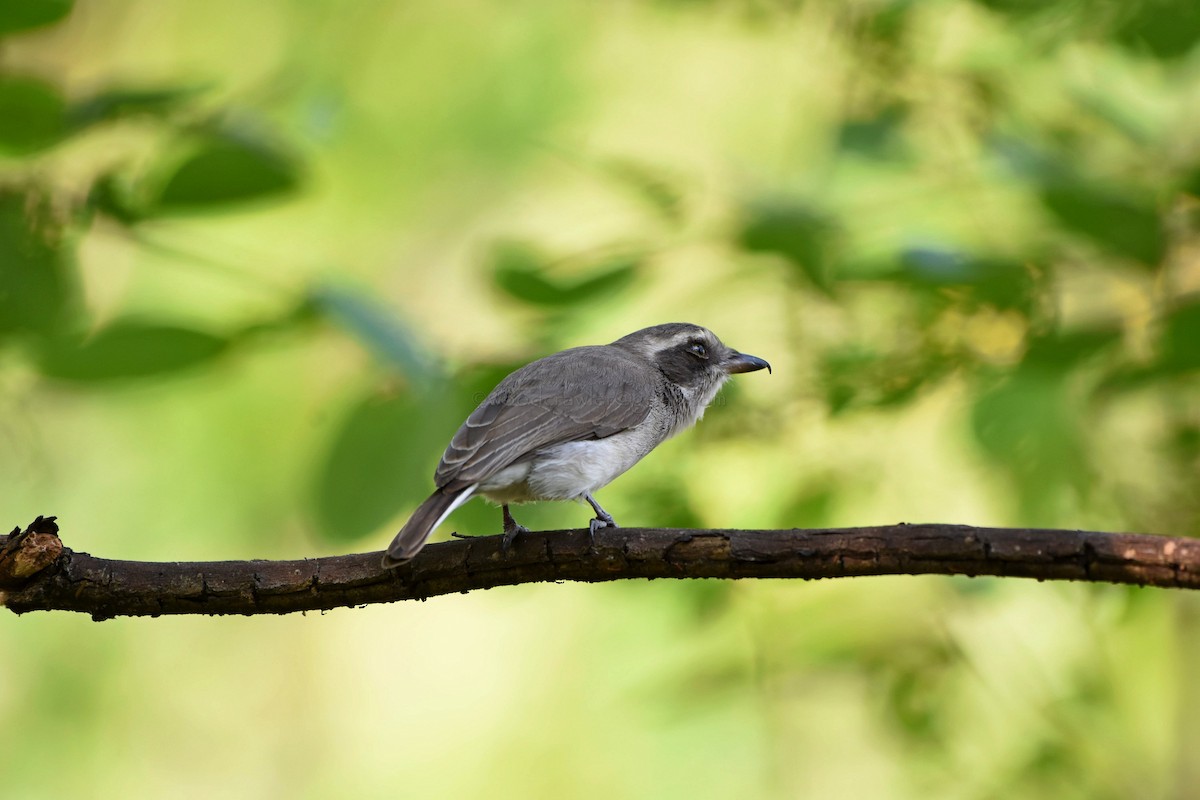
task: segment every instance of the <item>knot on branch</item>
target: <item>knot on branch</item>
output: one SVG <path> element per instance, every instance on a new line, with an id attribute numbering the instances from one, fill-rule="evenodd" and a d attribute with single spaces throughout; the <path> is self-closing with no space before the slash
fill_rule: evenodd
<path id="1" fill-rule="evenodd" d="M 0 550 L 0 590 L 19 589 L 35 576 L 55 563 L 61 555 L 64 549 L 58 534 L 59 529 L 54 516 L 47 517 L 39 516 L 23 531 L 15 527 Z"/>

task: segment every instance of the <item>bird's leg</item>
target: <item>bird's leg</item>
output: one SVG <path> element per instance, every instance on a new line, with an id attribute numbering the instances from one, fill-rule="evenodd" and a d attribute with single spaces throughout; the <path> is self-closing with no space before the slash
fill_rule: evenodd
<path id="1" fill-rule="evenodd" d="M 527 528 L 517 523 L 510 513 L 508 504 L 502 505 L 503 523 L 503 531 L 504 537 L 502 541 L 502 549 L 506 551 L 509 549 L 512 543 L 518 535 L 529 532 Z"/>
<path id="2" fill-rule="evenodd" d="M 606 512 L 590 494 L 586 494 L 584 499 L 591 505 L 597 516 L 589 522 L 589 537 L 594 548 L 595 542 L 595 535 L 597 531 L 606 527 L 610 527 L 615 528 L 619 527 L 615 522 L 612 516 Z"/>

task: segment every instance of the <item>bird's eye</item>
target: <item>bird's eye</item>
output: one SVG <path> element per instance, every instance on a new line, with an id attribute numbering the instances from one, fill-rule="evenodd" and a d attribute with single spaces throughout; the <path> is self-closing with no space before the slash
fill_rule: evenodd
<path id="1" fill-rule="evenodd" d="M 687 351 L 698 358 L 707 360 L 708 356 L 708 351 L 704 344 L 697 342 L 688 343 Z"/>

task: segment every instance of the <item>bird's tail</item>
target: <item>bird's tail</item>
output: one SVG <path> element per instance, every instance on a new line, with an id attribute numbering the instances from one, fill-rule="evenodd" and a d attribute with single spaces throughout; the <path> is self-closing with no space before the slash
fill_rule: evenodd
<path id="1" fill-rule="evenodd" d="M 417 508 L 389 545 L 382 560 L 384 568 L 391 568 L 411 560 L 422 548 L 432 532 L 439 526 L 450 513 L 469 499 L 475 491 L 477 485 L 471 485 L 462 489 L 453 491 L 437 490 Z"/>

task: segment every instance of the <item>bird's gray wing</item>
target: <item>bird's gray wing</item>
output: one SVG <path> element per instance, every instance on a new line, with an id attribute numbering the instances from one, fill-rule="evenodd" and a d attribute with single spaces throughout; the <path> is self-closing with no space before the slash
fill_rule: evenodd
<path id="1" fill-rule="evenodd" d="M 647 417 L 657 392 L 657 371 L 623 351 L 606 346 L 588 346 L 564 351 L 528 364 L 506 377 L 467 419 L 454 436 L 435 473 L 435 483 L 439 488 L 464 486 L 481 481 L 543 447 L 563 442 L 602 439 L 637 425 Z"/>

